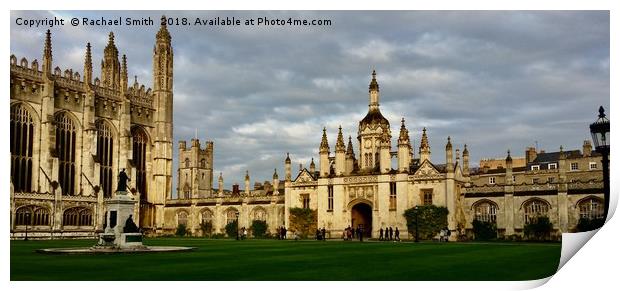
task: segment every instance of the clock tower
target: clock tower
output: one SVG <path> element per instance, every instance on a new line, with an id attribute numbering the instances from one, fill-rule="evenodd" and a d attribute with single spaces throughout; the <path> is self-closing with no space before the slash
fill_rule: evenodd
<path id="1" fill-rule="evenodd" d="M 369 110 L 366 116 L 359 122 L 358 137 L 360 148 L 360 155 L 358 160 L 359 168 L 363 171 L 371 171 L 379 166 L 380 156 L 380 150 L 382 142 L 386 139 L 391 139 L 391 134 L 389 122 L 381 113 L 379 109 L 379 100 L 380 96 L 378 83 L 376 79 L 376 73 L 373 69 L 372 78 L 369 87 Z"/>

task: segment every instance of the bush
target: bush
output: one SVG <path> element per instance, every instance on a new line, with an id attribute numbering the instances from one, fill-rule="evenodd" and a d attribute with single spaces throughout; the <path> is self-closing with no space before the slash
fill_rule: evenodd
<path id="1" fill-rule="evenodd" d="M 213 229 L 212 222 L 208 221 L 204 221 L 200 223 L 200 227 L 203 236 L 211 236 Z"/>
<path id="2" fill-rule="evenodd" d="M 421 206 L 418 206 L 418 229 L 419 239 L 430 240 L 439 233 L 441 229 L 447 227 L 447 220 L 448 210 L 444 207 L 432 205 L 425 205 Z M 415 208 L 411 208 L 405 211 L 404 215 L 407 221 L 408 232 L 415 238 L 416 221 L 415 216 L 416 211 Z"/>
<path id="3" fill-rule="evenodd" d="M 305 239 L 310 235 L 314 235 L 317 229 L 317 211 L 305 208 L 290 208 L 289 213 L 289 220 L 290 224 L 289 229 L 294 233 L 299 233 L 300 237 Z"/>
<path id="4" fill-rule="evenodd" d="M 238 233 L 238 225 L 236 220 L 234 221 L 229 223 L 225 226 L 225 230 L 228 237 L 231 238 L 236 238 Z"/>
<path id="5" fill-rule="evenodd" d="M 260 220 L 253 220 L 250 229 L 252 233 L 255 238 L 265 238 L 267 230 L 267 225 L 266 221 Z"/>
<path id="6" fill-rule="evenodd" d="M 602 227 L 605 222 L 605 219 L 601 218 L 590 219 L 588 218 L 580 218 L 576 227 L 576 231 L 579 232 L 583 232 L 588 231 L 595 230 L 601 227 Z"/>
<path id="7" fill-rule="evenodd" d="M 178 236 L 182 237 L 189 234 L 189 232 L 185 224 L 179 224 L 176 230 L 176 236 Z"/>
<path id="8" fill-rule="evenodd" d="M 478 219 L 474 219 L 473 223 L 472 221 L 474 235 L 474 239 L 484 241 L 492 240 L 497 238 L 497 228 L 496 223 L 477 220 Z"/>
<path id="9" fill-rule="evenodd" d="M 553 230 L 553 225 L 550 221 L 548 217 L 542 216 L 537 218 L 535 222 L 526 224 L 524 228 L 524 233 L 527 238 L 533 240 L 546 240 L 550 239 L 551 233 Z"/>

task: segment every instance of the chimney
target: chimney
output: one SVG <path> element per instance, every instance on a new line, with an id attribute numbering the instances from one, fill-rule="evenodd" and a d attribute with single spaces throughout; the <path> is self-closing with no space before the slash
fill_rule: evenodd
<path id="1" fill-rule="evenodd" d="M 526 163 L 530 163 L 534 161 L 536 159 L 537 155 L 536 149 L 533 147 L 530 147 L 526 148 L 526 154 L 525 152 L 526 159 Z"/>
<path id="2" fill-rule="evenodd" d="M 584 140 L 583 147 L 583 157 L 589 157 L 591 154 L 592 150 L 592 146 L 590 141 L 588 140 Z"/>

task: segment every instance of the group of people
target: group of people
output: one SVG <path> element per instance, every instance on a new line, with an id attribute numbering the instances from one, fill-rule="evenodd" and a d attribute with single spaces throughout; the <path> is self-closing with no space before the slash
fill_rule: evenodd
<path id="1" fill-rule="evenodd" d="M 315 238 L 316 236 L 316 240 L 326 240 L 326 231 L 324 227 L 322 228 L 317 228 Z"/>
<path id="2" fill-rule="evenodd" d="M 247 238 L 248 232 L 246 227 L 242 227 L 239 231 L 239 239 L 241 240 L 245 240 Z"/>
<path id="3" fill-rule="evenodd" d="M 281 240 L 285 240 L 287 235 L 287 229 L 283 226 L 282 226 L 278 228 L 278 239 Z"/>
<path id="4" fill-rule="evenodd" d="M 397 226 L 394 230 L 390 225 L 390 227 L 386 227 L 385 230 L 382 228 L 380 228 L 379 235 L 379 240 L 392 241 L 400 241 L 400 232 Z"/>
<path id="5" fill-rule="evenodd" d="M 439 240 L 440 242 L 445 241 L 443 242 L 448 242 L 449 238 L 450 238 L 451 232 L 446 226 L 445 228 L 441 229 L 439 235 Z"/>
<path id="6" fill-rule="evenodd" d="M 362 226 L 358 226 L 355 230 L 350 226 L 349 226 L 343 230 L 343 238 L 345 241 L 348 240 L 353 240 L 354 235 L 355 237 L 355 238 L 361 240 L 359 241 L 363 241 L 364 233 L 364 229 Z"/>

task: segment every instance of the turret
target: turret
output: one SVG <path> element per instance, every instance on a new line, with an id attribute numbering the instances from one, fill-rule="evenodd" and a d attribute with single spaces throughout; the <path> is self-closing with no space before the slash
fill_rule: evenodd
<path id="1" fill-rule="evenodd" d="M 220 174 L 218 178 L 218 192 L 221 196 L 223 194 L 224 188 L 224 180 L 222 174 L 222 172 L 220 172 Z"/>
<path id="2" fill-rule="evenodd" d="M 390 172 L 391 168 L 391 156 L 390 152 L 391 148 L 391 138 L 388 133 L 387 131 L 384 131 L 381 138 L 380 151 L 380 172 L 384 174 Z"/>
<path id="3" fill-rule="evenodd" d="M 421 164 L 424 160 L 429 160 L 430 162 L 430 157 L 431 153 L 427 135 L 426 132 L 426 128 L 423 128 L 423 132 L 419 149 L 420 161 Z"/>
<path id="4" fill-rule="evenodd" d="M 51 33 L 49 29 L 48 29 L 46 33 L 45 44 L 44 42 L 43 62 L 42 66 L 43 74 L 47 79 L 50 79 L 52 75 L 52 50 Z"/>
<path id="5" fill-rule="evenodd" d="M 249 172 L 250 171 L 246 170 L 245 181 L 245 187 L 244 191 L 246 196 L 249 196 L 250 194 L 250 179 Z"/>
<path id="6" fill-rule="evenodd" d="M 377 71 L 373 70 L 372 75 L 372 79 L 369 86 L 369 109 L 372 110 L 379 110 L 379 87 L 378 83 L 376 79 L 376 72 Z"/>
<path id="7" fill-rule="evenodd" d="M 463 163 L 462 168 L 463 176 L 469 176 L 469 152 L 466 144 L 464 145 L 463 156 Z"/>
<path id="8" fill-rule="evenodd" d="M 346 148 L 344 142 L 341 125 L 339 128 L 339 130 L 336 144 L 335 157 L 335 169 L 336 175 L 341 176 L 345 173 L 345 158 Z"/>
<path id="9" fill-rule="evenodd" d="M 513 184 L 513 171 L 512 158 L 510 152 L 510 150 L 507 151 L 507 156 L 505 161 L 506 163 L 506 171 L 505 180 L 507 185 L 509 185 Z"/>
<path id="10" fill-rule="evenodd" d="M 279 189 L 278 191 L 279 185 L 279 178 L 277 173 L 277 169 L 274 169 L 273 180 L 272 184 L 274 188 L 273 191 L 273 195 L 278 195 L 279 193 Z"/>
<path id="11" fill-rule="evenodd" d="M 117 90 L 120 89 L 120 63 L 118 59 L 118 50 L 115 44 L 114 40 L 114 36 L 113 32 L 109 32 L 109 38 L 108 43 L 104 50 L 104 57 L 101 63 L 101 85 L 104 87 Z"/>
<path id="12" fill-rule="evenodd" d="M 355 158 L 355 156 L 353 148 L 352 139 L 350 135 L 349 137 L 345 159 L 345 174 L 351 174 L 354 168 Z"/>
<path id="13" fill-rule="evenodd" d="M 311 162 L 309 168 L 309 170 L 313 176 L 316 171 L 316 168 L 315 163 L 313 158 L 311 158 Z"/>
<path id="14" fill-rule="evenodd" d="M 447 142 L 445 149 L 446 159 L 446 168 L 449 173 L 454 171 L 453 156 L 453 151 L 452 153 L 453 148 L 451 143 L 451 139 L 452 138 L 448 137 Z"/>
<path id="15" fill-rule="evenodd" d="M 321 177 L 325 177 L 329 176 L 330 172 L 329 155 L 329 145 L 327 139 L 326 129 L 324 126 L 322 140 L 320 146 L 319 152 L 320 156 L 319 164 L 320 170 L 320 175 Z"/>
<path id="16" fill-rule="evenodd" d="M 128 78 L 127 63 L 127 59 L 125 54 L 123 54 L 122 59 L 120 74 L 120 89 L 123 93 L 127 91 L 128 83 Z"/>
<path id="17" fill-rule="evenodd" d="M 410 137 L 409 139 L 408 131 L 405 125 L 405 120 L 406 119 L 402 118 L 400 132 L 398 142 L 398 153 L 397 151 L 398 159 L 398 168 L 399 172 L 408 172 L 409 170 L 411 158 L 410 154 L 411 150 Z"/>
<path id="18" fill-rule="evenodd" d="M 86 49 L 84 65 L 84 73 L 83 71 L 84 77 L 84 84 L 87 88 L 89 84 L 92 84 L 92 78 L 93 70 L 92 61 L 91 44 L 87 42 Z"/>
<path id="19" fill-rule="evenodd" d="M 460 150 L 458 147 L 455 151 L 455 168 L 457 164 L 458 165 L 460 166 Z"/>
<path id="20" fill-rule="evenodd" d="M 291 181 L 291 160 L 289 156 L 289 154 L 287 151 L 287 155 L 285 161 L 285 180 L 287 181 Z"/>

